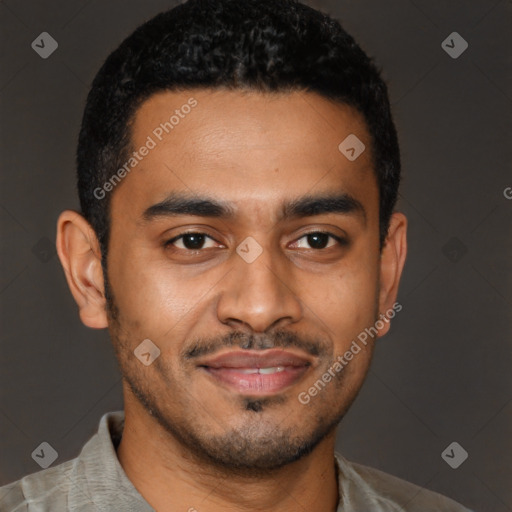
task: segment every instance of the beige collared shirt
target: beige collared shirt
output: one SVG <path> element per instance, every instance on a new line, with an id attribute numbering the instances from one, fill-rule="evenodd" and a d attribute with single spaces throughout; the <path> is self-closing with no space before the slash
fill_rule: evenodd
<path id="1" fill-rule="evenodd" d="M 127 477 L 116 455 L 116 449 L 122 434 L 124 415 L 123 411 L 105 413 L 100 420 L 98 431 L 84 446 L 78 457 L 41 471 L 34 473 L 0 488 L 0 512 L 155 512 L 139 493 Z M 447 498 L 375 469 L 348 461 L 339 454 L 334 454 L 338 465 L 340 502 L 336 512 L 472 512 L 466 508 Z"/>

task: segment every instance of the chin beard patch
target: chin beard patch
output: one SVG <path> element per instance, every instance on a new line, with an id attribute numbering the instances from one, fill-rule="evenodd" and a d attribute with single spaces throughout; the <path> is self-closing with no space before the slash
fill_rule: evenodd
<path id="1" fill-rule="evenodd" d="M 259 400 L 255 400 L 247 399 L 245 403 L 245 409 L 249 411 L 260 412 L 263 408 L 262 402 Z"/>

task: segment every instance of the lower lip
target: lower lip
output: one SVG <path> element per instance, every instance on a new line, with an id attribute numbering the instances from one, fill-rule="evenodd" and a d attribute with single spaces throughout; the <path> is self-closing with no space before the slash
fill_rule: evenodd
<path id="1" fill-rule="evenodd" d="M 262 374 L 258 373 L 250 374 L 243 373 L 234 368 L 214 368 L 208 367 L 204 368 L 213 378 L 225 386 L 240 393 L 256 395 L 264 395 L 271 394 L 282 391 L 297 382 L 304 374 L 308 370 L 309 366 L 291 367 L 286 367 L 283 371 L 270 374 Z"/>

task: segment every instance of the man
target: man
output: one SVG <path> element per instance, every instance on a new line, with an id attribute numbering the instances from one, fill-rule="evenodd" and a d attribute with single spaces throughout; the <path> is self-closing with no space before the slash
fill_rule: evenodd
<path id="1" fill-rule="evenodd" d="M 336 21 L 308 7 L 290 0 L 191 0 L 143 24 L 110 55 L 93 82 L 84 113 L 77 154 L 80 213 L 65 210 L 58 219 L 57 250 L 82 321 L 88 327 L 109 329 L 123 377 L 125 409 L 102 416 L 98 433 L 86 444 L 79 457 L 1 488 L 1 509 L 7 511 L 259 511 L 467 511 L 453 501 L 382 472 L 350 462 L 334 452 L 336 428 L 354 400 L 368 371 L 376 339 L 386 334 L 400 305 L 395 301 L 406 254 L 406 217 L 394 210 L 400 177 L 399 149 L 385 85 L 376 67 Z"/>

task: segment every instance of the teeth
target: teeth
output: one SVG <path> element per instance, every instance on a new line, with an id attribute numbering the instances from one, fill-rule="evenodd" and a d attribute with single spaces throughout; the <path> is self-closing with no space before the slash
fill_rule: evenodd
<path id="1" fill-rule="evenodd" d="M 271 374 L 284 371 L 284 367 L 278 366 L 279 367 L 260 368 L 259 371 L 260 374 Z"/>
<path id="2" fill-rule="evenodd" d="M 239 372 L 248 374 L 255 373 L 260 373 L 264 375 L 269 375 L 272 373 L 283 372 L 284 370 L 284 366 L 273 366 L 269 368 L 240 368 Z"/>
<path id="3" fill-rule="evenodd" d="M 271 374 L 284 371 L 284 367 L 278 366 L 279 367 L 260 368 L 259 371 L 260 374 Z"/>
<path id="4" fill-rule="evenodd" d="M 258 374 L 256 373 L 265 374 L 271 374 L 284 371 L 284 367 L 280 366 L 277 367 L 259 368 L 242 368 L 238 370 L 238 371 L 245 374 Z"/>

